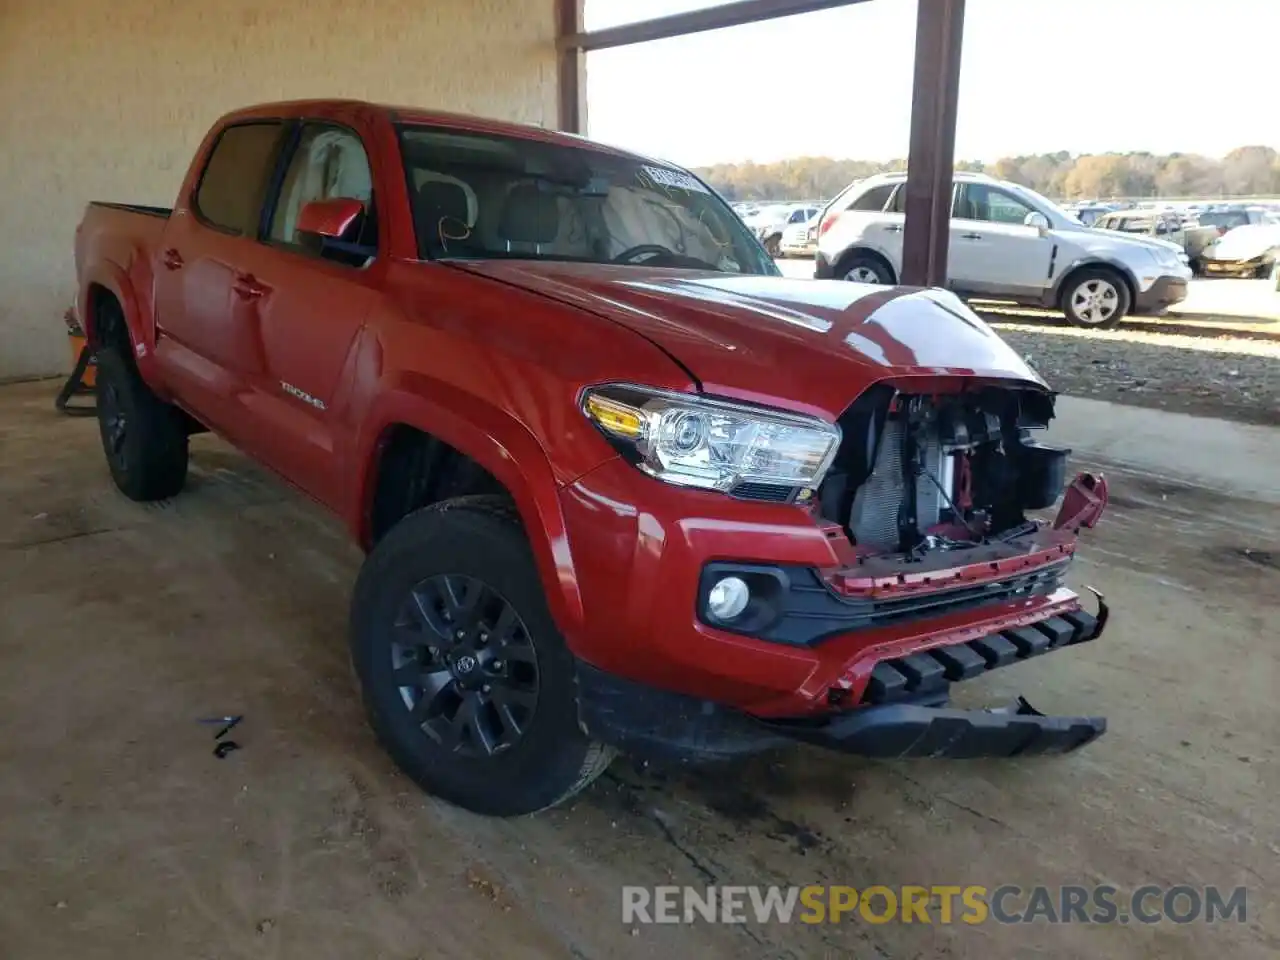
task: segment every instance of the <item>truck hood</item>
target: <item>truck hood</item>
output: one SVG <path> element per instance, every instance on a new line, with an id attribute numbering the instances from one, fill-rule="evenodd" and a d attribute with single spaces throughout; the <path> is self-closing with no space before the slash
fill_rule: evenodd
<path id="1" fill-rule="evenodd" d="M 1019 383 L 1047 391 L 1047 386 L 1019 355 L 953 294 L 939 290 L 631 266 L 524 260 L 452 261 L 454 266 L 552 298 L 623 325 L 658 345 L 698 379 L 705 392 L 836 417 L 873 382 L 890 378 L 958 376 Z"/>

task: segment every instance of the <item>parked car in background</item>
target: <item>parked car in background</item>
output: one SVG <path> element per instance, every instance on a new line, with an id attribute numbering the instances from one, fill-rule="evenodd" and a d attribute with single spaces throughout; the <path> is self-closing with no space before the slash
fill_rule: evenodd
<path id="1" fill-rule="evenodd" d="M 1093 226 L 1097 219 L 1109 213 L 1115 208 L 1108 205 L 1089 205 L 1078 205 L 1068 211 L 1085 226 Z"/>
<path id="2" fill-rule="evenodd" d="M 1111 230 L 1129 234 L 1159 238 L 1180 245 L 1194 273 L 1201 273 L 1202 265 L 1201 256 L 1205 247 L 1218 238 L 1219 234 L 1215 227 L 1198 225 L 1193 221 L 1185 222 L 1176 211 L 1154 211 L 1130 210 L 1111 212 L 1099 218 L 1094 225 L 1094 229 Z"/>
<path id="3" fill-rule="evenodd" d="M 1276 215 L 1262 206 L 1223 205 L 1199 212 L 1198 222 L 1203 226 L 1211 226 L 1217 228 L 1219 235 L 1224 235 L 1229 231 L 1241 226 L 1261 224 L 1268 222 Z"/>
<path id="4" fill-rule="evenodd" d="M 1129 313 L 1157 313 L 1185 299 L 1191 273 L 1180 247 L 1163 239 L 1090 229 L 1052 202 L 1028 188 L 975 173 L 956 172 L 954 179 L 949 256 L 949 286 L 965 296 L 1060 308 L 1071 323 L 1084 327 L 1111 327 Z M 876 175 L 847 187 L 825 210 L 819 228 L 815 275 L 871 283 L 896 284 L 901 274 L 906 173 Z"/>
<path id="5" fill-rule="evenodd" d="M 782 234 L 780 254 L 785 257 L 813 257 L 817 250 L 817 228 L 821 215 L 821 210 L 802 223 L 791 223 L 784 229 Z"/>
<path id="6" fill-rule="evenodd" d="M 1270 276 L 1280 256 L 1280 222 L 1262 222 L 1246 224 L 1230 230 L 1207 247 L 1201 255 L 1205 274 L 1209 276 L 1226 276 L 1248 278 L 1266 278 Z"/>
<path id="7" fill-rule="evenodd" d="M 765 208 L 753 218 L 746 222 L 763 244 L 770 255 L 776 257 L 781 255 L 782 233 L 788 226 L 801 225 L 821 212 L 817 205 L 780 204 Z"/>

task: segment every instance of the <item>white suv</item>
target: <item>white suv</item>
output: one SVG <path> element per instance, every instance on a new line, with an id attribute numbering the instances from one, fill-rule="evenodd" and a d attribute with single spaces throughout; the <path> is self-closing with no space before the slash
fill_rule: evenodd
<path id="1" fill-rule="evenodd" d="M 1072 323 L 1084 327 L 1111 327 L 1128 313 L 1157 313 L 1185 299 L 1191 271 L 1179 246 L 1162 240 L 1088 228 L 1047 199 L 1026 187 L 977 174 L 957 172 L 954 177 L 948 263 L 949 286 L 962 295 L 1061 309 Z M 897 283 L 902 267 L 905 173 L 876 175 L 850 185 L 825 208 L 819 226 L 815 277 L 885 284 Z"/>

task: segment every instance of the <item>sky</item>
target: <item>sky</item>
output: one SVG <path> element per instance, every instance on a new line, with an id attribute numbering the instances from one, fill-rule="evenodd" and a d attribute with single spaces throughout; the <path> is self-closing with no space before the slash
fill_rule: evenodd
<path id="1" fill-rule="evenodd" d="M 956 158 L 992 161 L 1002 156 L 1067 150 L 1073 153 L 1118 151 L 1195 152 L 1217 157 L 1245 143 L 1280 146 L 1280 0 L 967 0 L 956 149 Z M 880 160 L 905 156 L 908 144 L 916 0 L 872 0 L 852 6 L 587 55 L 588 127 L 592 138 L 688 165 L 749 160 L 762 162 L 807 155 Z M 706 0 L 586 0 L 585 23 L 588 30 L 713 5 Z"/>

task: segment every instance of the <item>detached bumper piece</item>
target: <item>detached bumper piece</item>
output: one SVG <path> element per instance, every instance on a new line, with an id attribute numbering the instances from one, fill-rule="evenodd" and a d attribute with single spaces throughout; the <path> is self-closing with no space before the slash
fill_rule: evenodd
<path id="1" fill-rule="evenodd" d="M 923 695 L 945 694 L 951 683 L 972 678 L 993 669 L 1096 638 L 1105 627 L 1110 612 L 1100 596 L 1097 616 L 1081 610 L 1053 617 L 1032 625 L 1009 630 L 976 640 L 927 650 L 902 658 L 884 661 L 875 666 L 862 699 L 863 704 L 880 705 L 915 699 Z"/>
<path id="2" fill-rule="evenodd" d="M 854 710 L 819 728 L 792 727 L 791 736 L 814 744 L 852 754 L 883 759 L 910 758 L 937 758 L 964 759 L 1069 753 L 1091 742 L 1106 732 L 1105 717 L 1059 717 L 1042 715 L 1021 698 L 1007 708 L 971 711 L 909 704 L 895 704 Z"/>

